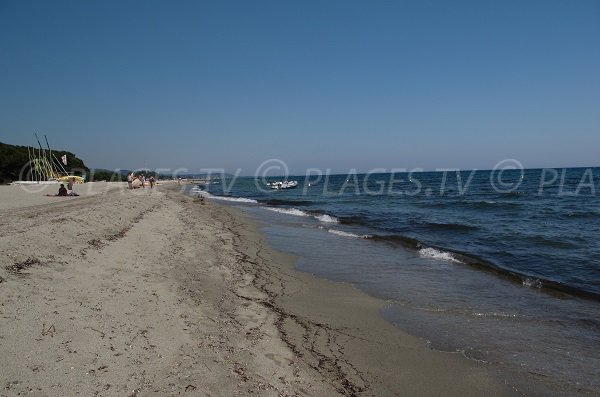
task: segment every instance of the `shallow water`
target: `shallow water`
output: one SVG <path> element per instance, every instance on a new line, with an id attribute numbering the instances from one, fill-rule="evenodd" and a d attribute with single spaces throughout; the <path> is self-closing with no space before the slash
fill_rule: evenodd
<path id="1" fill-rule="evenodd" d="M 419 252 L 379 243 L 367 239 L 351 238 L 330 233 L 308 219 L 298 223 L 284 219 L 275 220 L 269 215 L 270 225 L 263 228 L 267 241 L 275 247 L 298 256 L 297 268 L 324 278 L 351 283 L 370 294 L 388 301 L 382 315 L 403 330 L 427 340 L 432 348 L 444 351 L 459 351 L 469 358 L 492 364 L 505 372 L 504 377 L 515 372 L 525 378 L 531 374 L 544 378 L 543 382 L 563 391 L 561 395 L 572 395 L 571 391 L 582 389 L 600 392 L 600 382 L 597 375 L 600 366 L 600 307 L 596 302 L 574 297 L 559 297 L 542 292 L 534 286 L 526 286 L 499 278 L 490 273 L 476 271 L 460 263 L 437 258 L 425 257 Z M 264 222 L 265 216 L 254 209 L 245 209 Z"/>

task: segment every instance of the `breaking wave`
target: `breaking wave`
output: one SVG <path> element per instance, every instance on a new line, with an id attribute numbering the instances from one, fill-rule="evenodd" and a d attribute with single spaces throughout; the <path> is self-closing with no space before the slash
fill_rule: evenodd
<path id="1" fill-rule="evenodd" d="M 259 202 L 256 200 L 247 198 L 230 196 L 217 196 L 198 188 L 191 188 L 190 192 L 198 196 L 200 196 L 214 200 L 226 201 L 231 202 L 248 203 L 255 204 Z"/>
<path id="2" fill-rule="evenodd" d="M 339 222 L 338 219 L 328 214 L 320 213 L 313 213 L 300 210 L 296 208 L 290 208 L 268 207 L 262 207 L 271 211 L 289 215 L 307 217 L 312 217 L 321 222 L 326 223 L 336 224 Z"/>
<path id="3" fill-rule="evenodd" d="M 264 209 L 275 212 L 289 215 L 298 216 L 308 217 L 310 214 L 295 208 L 287 208 L 267 207 L 263 207 Z"/>
<path id="4" fill-rule="evenodd" d="M 328 232 L 332 234 L 344 237 L 366 239 L 370 237 L 369 235 L 361 235 L 334 229 L 329 229 Z"/>
<path id="5" fill-rule="evenodd" d="M 334 217 L 327 214 L 323 214 L 321 215 L 315 215 L 315 218 L 320 221 L 326 223 L 332 223 L 336 224 L 339 223 L 338 219 Z"/>
<path id="6" fill-rule="evenodd" d="M 443 260 L 452 262 L 463 263 L 455 258 L 452 253 L 435 249 L 435 248 L 428 247 L 428 248 L 419 249 L 419 253 L 422 257 Z"/>
<path id="7" fill-rule="evenodd" d="M 255 204 L 259 202 L 256 200 L 245 198 L 236 197 L 222 196 L 209 196 L 210 199 L 225 201 L 234 202 L 247 203 L 251 203 Z"/>

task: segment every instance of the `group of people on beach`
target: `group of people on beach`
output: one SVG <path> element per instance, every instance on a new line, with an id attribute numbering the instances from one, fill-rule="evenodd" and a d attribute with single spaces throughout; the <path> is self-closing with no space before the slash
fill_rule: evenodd
<path id="1" fill-rule="evenodd" d="M 75 193 L 73 189 L 75 182 L 74 178 L 69 178 L 67 182 L 67 186 L 65 187 L 64 183 L 61 183 L 58 192 L 55 196 L 65 197 L 68 196 L 79 196 L 79 194 Z M 51 196 L 53 195 L 47 194 L 47 196 Z"/>
<path id="2" fill-rule="evenodd" d="M 144 190 L 146 187 L 146 178 L 144 174 L 140 174 L 136 176 L 133 172 L 128 172 L 127 177 L 128 189 L 133 189 L 139 187 L 143 188 Z M 148 178 L 148 182 L 149 184 L 151 189 L 153 189 L 155 184 L 156 184 L 156 178 L 152 175 Z M 134 181 L 137 180 L 140 182 L 140 186 L 134 186 Z"/>

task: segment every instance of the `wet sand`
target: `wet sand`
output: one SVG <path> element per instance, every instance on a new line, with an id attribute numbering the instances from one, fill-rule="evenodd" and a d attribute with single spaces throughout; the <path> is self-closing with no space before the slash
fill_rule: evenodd
<path id="1" fill-rule="evenodd" d="M 269 249 L 255 225 L 236 210 L 182 195 L 177 184 L 164 184 L 155 189 L 126 191 L 120 183 L 75 186 L 81 197 L 69 198 L 44 197 L 45 191 L 32 193 L 15 186 L 0 186 L 0 395 L 170 395 L 179 394 L 208 396 L 257 395 L 372 396 L 491 396 L 520 395 L 494 376 L 493 369 L 454 354 L 431 351 L 424 342 L 393 327 L 378 314 L 384 302 L 371 297 L 346 284 L 330 282 L 293 270 L 293 258 Z"/>

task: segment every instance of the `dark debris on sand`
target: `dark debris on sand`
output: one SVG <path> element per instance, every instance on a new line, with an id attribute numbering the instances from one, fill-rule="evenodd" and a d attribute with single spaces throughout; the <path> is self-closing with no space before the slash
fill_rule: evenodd
<path id="1" fill-rule="evenodd" d="M 19 262 L 15 262 L 15 264 L 6 266 L 6 270 L 11 273 L 17 275 L 24 275 L 23 271 L 33 266 L 40 265 L 44 264 L 38 259 L 34 257 L 29 257 L 27 260 Z"/>

